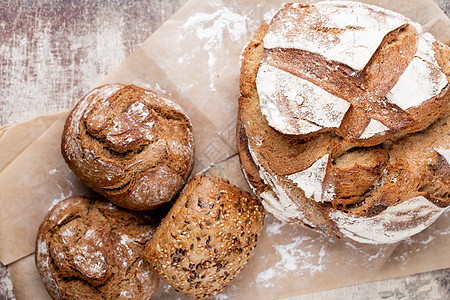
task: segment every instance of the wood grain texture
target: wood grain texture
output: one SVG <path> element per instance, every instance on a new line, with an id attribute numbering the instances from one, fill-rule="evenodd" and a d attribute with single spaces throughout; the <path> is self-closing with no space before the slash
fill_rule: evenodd
<path id="1" fill-rule="evenodd" d="M 180 7 L 188 0 L 108 0 L 96 1 L 74 0 L 9 0 L 0 2 L 0 126 L 7 125 L 41 115 L 71 108 L 79 99 L 116 66 Z M 288 300 L 334 299 L 450 299 L 450 269 L 446 269 L 394 279 L 368 283 L 293 297 Z M 7 273 L 7 268 L 0 263 L 0 300 L 9 300 L 14 299 L 11 282 Z M 450 16 L 450 0 L 435 0 L 438 5 Z"/>
<path id="2" fill-rule="evenodd" d="M 186 0 L 121 1 L 117 0 L 94 1 L 72 0 L 30 0 L 28 1 L 0 1 L 0 126 L 10 124 L 40 115 L 59 111 L 70 108 L 98 82 L 116 66 L 180 7 Z"/>
<path id="3" fill-rule="evenodd" d="M 0 300 L 10 300 L 15 299 L 13 291 L 13 288 L 11 280 L 6 267 L 0 262 Z"/>
<path id="4" fill-rule="evenodd" d="M 448 17 L 450 14 L 450 1 L 448 0 L 434 0 L 438 5 L 447 15 Z"/>
<path id="5" fill-rule="evenodd" d="M 437 300 L 449 299 L 450 291 L 450 271 L 448 270 L 439 270 L 431 272 L 423 273 L 405 277 L 367 283 L 320 292 L 286 298 L 283 300 L 312 300 L 323 299 L 346 300 L 350 299 L 369 300 L 373 299 L 388 300 L 404 299 L 429 300 L 433 299 Z"/>

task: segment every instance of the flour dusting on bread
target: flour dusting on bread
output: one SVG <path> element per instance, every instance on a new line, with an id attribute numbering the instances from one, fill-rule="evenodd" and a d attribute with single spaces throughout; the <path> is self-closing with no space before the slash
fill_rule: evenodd
<path id="1" fill-rule="evenodd" d="M 450 149 L 434 148 L 434 150 L 446 160 L 447 164 L 449 164 L 450 166 Z"/>
<path id="2" fill-rule="evenodd" d="M 367 64 L 379 46 L 386 34 L 406 24 L 409 20 L 399 14 L 373 6 L 355 3 L 349 7 L 348 2 L 332 1 L 323 1 L 313 5 L 289 5 L 272 19 L 269 30 L 264 38 L 264 47 L 268 49 L 273 48 L 293 48 L 320 54 L 330 60 L 343 63 L 358 71 L 362 70 Z"/>
<path id="3" fill-rule="evenodd" d="M 371 243 L 375 244 L 384 243 L 394 243 L 412 235 L 418 233 L 426 228 L 436 220 L 448 208 L 441 208 L 435 205 L 423 196 L 419 196 L 407 200 L 397 205 L 388 208 L 376 216 L 370 217 L 357 217 L 351 216 L 339 211 L 333 211 L 330 215 L 331 219 L 336 223 L 342 233 L 353 240 L 364 243 Z"/>
<path id="4" fill-rule="evenodd" d="M 295 205 L 290 199 L 286 192 L 278 182 L 276 177 L 272 176 L 270 172 L 267 172 L 264 168 L 258 161 L 258 159 L 249 142 L 248 148 L 253 160 L 259 169 L 261 179 L 268 185 L 272 188 L 272 192 L 264 192 L 259 195 L 262 199 L 263 204 L 265 204 L 266 209 L 276 216 L 281 220 L 287 221 L 287 222 L 295 220 L 300 221 L 313 227 L 316 226 L 310 222 L 304 215 L 300 208 Z"/>
<path id="5" fill-rule="evenodd" d="M 389 127 L 386 126 L 382 123 L 381 122 L 371 118 L 369 123 L 362 134 L 360 136 L 361 139 L 366 139 L 371 137 L 377 134 L 380 134 L 390 130 Z"/>
<path id="6" fill-rule="evenodd" d="M 270 125 L 281 132 L 288 134 L 306 134 L 326 128 L 335 128 L 339 127 L 345 114 L 350 106 L 350 103 L 326 91 L 320 87 L 308 81 L 272 66 L 263 61 L 258 71 L 256 81 L 260 102 L 261 110 Z"/>
<path id="7" fill-rule="evenodd" d="M 324 179 L 326 174 L 329 155 L 327 154 L 314 162 L 310 167 L 300 172 L 288 175 L 287 177 L 295 183 L 299 187 L 304 191 L 306 197 L 318 202 L 322 202 L 323 188 Z"/>

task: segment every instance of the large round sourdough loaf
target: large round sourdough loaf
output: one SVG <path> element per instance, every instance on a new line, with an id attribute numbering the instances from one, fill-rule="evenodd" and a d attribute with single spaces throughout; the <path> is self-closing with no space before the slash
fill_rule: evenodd
<path id="1" fill-rule="evenodd" d="M 131 85 L 109 84 L 94 89 L 81 99 L 68 117 L 63 132 L 61 149 L 66 162 L 71 169 L 83 182 L 118 206 L 133 210 L 144 210 L 153 209 L 169 201 L 181 190 L 193 167 L 194 159 L 194 146 L 191 121 L 179 106 L 167 99 L 161 97 L 154 92 Z"/>
<path id="2" fill-rule="evenodd" d="M 428 33 L 423 33 L 420 25 L 396 13 L 362 3 L 339 1 L 324 1 L 313 5 L 287 4 L 277 13 L 269 24 L 263 24 L 242 52 L 238 127 L 238 148 L 244 173 L 255 194 L 261 199 L 266 209 L 281 220 L 299 223 L 333 236 L 368 243 L 392 243 L 421 231 L 435 221 L 446 209 L 450 202 L 450 125 L 448 121 L 450 109 L 449 77 L 450 73 L 450 50 Z"/>

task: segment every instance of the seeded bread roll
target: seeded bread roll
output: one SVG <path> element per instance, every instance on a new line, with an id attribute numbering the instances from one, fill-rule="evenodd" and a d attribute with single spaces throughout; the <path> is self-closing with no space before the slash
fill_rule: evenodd
<path id="1" fill-rule="evenodd" d="M 242 53 L 237 141 L 241 163 L 248 182 L 267 210 L 280 220 L 301 224 L 332 236 L 367 243 L 393 243 L 421 231 L 435 221 L 450 205 L 449 131 L 450 96 L 448 79 L 450 63 L 448 47 L 438 42 L 429 34 L 423 34 L 419 25 L 398 14 L 372 6 L 354 2 L 334 1 L 323 1 L 315 5 L 286 4 L 269 24 L 263 24 Z"/>
<path id="2" fill-rule="evenodd" d="M 133 210 L 147 210 L 156 208 L 169 201 L 181 190 L 193 167 L 194 145 L 191 124 L 189 119 L 179 106 L 153 92 L 132 85 L 110 84 L 94 89 L 80 100 L 71 113 L 66 122 L 63 133 L 61 149 L 66 162 L 71 169 L 83 182 L 118 206 Z"/>
<path id="3" fill-rule="evenodd" d="M 142 254 L 145 244 L 151 236 L 156 226 L 153 221 L 137 214 L 120 209 L 105 200 L 94 200 L 82 197 L 72 197 L 62 201 L 53 207 L 44 220 L 39 229 L 36 244 L 35 260 L 37 268 L 50 295 L 54 299 L 150 299 L 157 289 L 159 280 L 142 258 Z"/>
<path id="4" fill-rule="evenodd" d="M 208 176 L 196 175 L 187 185 L 167 215 L 157 229 L 145 248 L 145 257 L 153 270 L 176 290 L 198 299 L 207 298 L 219 292 L 231 282 L 239 273 L 250 257 L 262 228 L 264 217 L 264 210 L 259 201 L 248 193 L 230 184 L 227 180 Z"/>

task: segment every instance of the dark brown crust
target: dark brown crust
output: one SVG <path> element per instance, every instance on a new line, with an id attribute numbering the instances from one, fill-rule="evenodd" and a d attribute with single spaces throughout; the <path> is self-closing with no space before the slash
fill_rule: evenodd
<path id="1" fill-rule="evenodd" d="M 332 188 L 336 196 L 332 203 L 335 208 L 339 205 L 343 205 L 345 209 L 346 205 L 358 204 L 361 200 L 361 195 L 363 195 L 371 189 L 375 182 L 381 178 L 382 172 L 386 165 L 386 163 L 389 158 L 388 153 L 380 147 L 372 147 L 365 149 L 356 149 L 349 151 L 330 162 L 327 168 L 327 173 L 324 180 L 324 186 Z"/>
<path id="2" fill-rule="evenodd" d="M 234 186 L 224 179 L 201 175 L 196 175 L 187 185 L 145 248 L 145 258 L 156 273 L 176 290 L 198 299 L 207 298 L 219 292 L 237 276 L 250 257 L 262 228 L 264 217 L 264 209 L 258 200 L 248 193 Z"/>
<path id="3" fill-rule="evenodd" d="M 387 125 L 395 130 L 386 135 L 362 141 L 350 137 L 348 129 L 346 135 L 331 130 L 304 137 L 284 135 L 270 127 L 260 112 L 258 95 L 256 87 L 256 76 L 261 60 L 269 54 L 273 58 L 277 55 L 288 56 L 296 61 L 294 71 L 288 63 L 284 68 L 290 72 L 302 72 L 299 65 L 306 64 L 313 68 L 315 64 L 334 64 L 320 59 L 313 60 L 314 54 L 286 52 L 278 49 L 264 51 L 262 40 L 269 25 L 263 24 L 243 51 L 240 84 L 241 92 L 237 130 L 237 144 L 243 170 L 256 195 L 264 202 L 260 195 L 264 192 L 275 194 L 260 175 L 261 168 L 278 179 L 278 183 L 288 194 L 292 202 L 302 209 L 304 216 L 292 221 L 338 237 L 343 237 L 327 214 L 336 209 L 350 215 L 371 217 L 378 214 L 389 207 L 417 196 L 423 196 L 440 207 L 446 207 L 450 204 L 449 183 L 445 178 L 447 169 L 437 166 L 444 163 L 442 159 L 432 148 L 450 144 L 448 117 L 450 110 L 450 94 L 448 86 L 437 96 L 419 105 L 401 113 L 408 117 L 401 120 L 412 120 L 397 128 Z M 326 154 L 330 155 L 324 187 L 329 183 L 334 183 L 337 196 L 330 202 L 323 203 L 312 201 L 306 198 L 303 191 L 287 179 L 286 175 L 303 171 Z M 347 126 L 353 130 L 355 137 L 366 127 L 369 118 L 365 114 L 365 110 L 352 105 L 339 131 Z M 363 164 L 351 163 L 338 168 L 336 161 L 359 149 L 370 154 Z M 449 57 L 448 47 L 439 44 L 439 53 L 436 49 L 437 60 L 442 66 L 450 63 L 441 61 Z M 392 43 L 377 51 L 388 57 L 392 56 L 391 51 L 398 51 L 398 44 Z M 255 165 L 248 147 L 251 146 L 260 166 Z M 337 69 L 347 78 L 345 67 L 337 65 Z M 358 79 L 345 80 L 336 76 L 336 82 L 353 82 Z M 365 76 L 376 73 L 369 68 L 365 68 Z M 366 88 L 367 83 L 361 82 L 353 85 Z M 316 82 L 321 86 L 328 86 L 330 82 Z M 372 59 L 371 67 L 375 70 L 376 59 Z M 316 67 L 315 71 L 320 72 L 328 68 Z M 361 128 L 355 130 L 357 122 L 362 122 Z M 383 97 L 387 90 L 377 90 Z M 383 110 L 375 109 L 372 113 L 379 114 Z M 302 54 L 309 59 L 300 59 Z M 335 85 L 342 87 L 341 83 Z"/>
<path id="4" fill-rule="evenodd" d="M 241 123 L 240 116 L 238 116 L 236 130 L 237 128 L 237 145 L 241 166 L 243 167 L 242 170 L 248 183 L 250 184 L 251 188 L 255 194 L 258 194 L 265 191 L 269 191 L 270 189 L 267 184 L 265 184 L 259 175 L 259 170 L 252 158 L 248 148 L 248 139 L 244 128 Z"/>
<path id="5" fill-rule="evenodd" d="M 37 237 L 35 258 L 37 268 L 51 297 L 57 299 L 149 299 L 155 293 L 158 286 L 158 279 L 147 266 L 142 258 L 142 252 L 146 243 L 155 229 L 155 222 L 150 219 L 140 215 L 120 209 L 104 200 L 95 200 L 82 197 L 72 197 L 60 202 L 52 208 L 40 226 Z"/>
<path id="6" fill-rule="evenodd" d="M 144 210 L 153 209 L 171 200 L 181 189 L 193 168 L 194 146 L 191 123 L 189 119 L 178 107 L 154 93 L 132 85 L 127 86 L 116 84 L 103 86 L 93 90 L 79 101 L 67 119 L 62 137 L 61 150 L 66 162 L 71 169 L 83 182 L 115 204 L 133 210 Z"/>
<path id="7" fill-rule="evenodd" d="M 278 199 L 276 194 L 269 185 L 264 182 L 260 177 L 258 167 L 252 159 L 248 146 L 249 145 L 245 130 L 241 123 L 240 118 L 238 118 L 237 127 L 238 141 L 237 145 L 240 161 L 244 175 L 248 182 L 254 194 L 262 201 L 263 201 L 261 194 L 266 192 L 276 199 Z M 323 232 L 327 232 L 331 235 L 334 235 L 330 230 L 330 225 L 328 220 L 324 218 L 324 212 L 311 201 L 307 200 L 302 193 L 291 193 L 290 196 L 295 203 L 301 208 L 303 213 L 302 216 L 294 217 L 289 220 L 289 222 L 301 224 L 302 225 Z"/>

